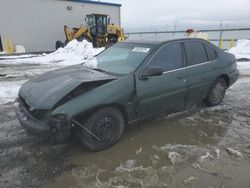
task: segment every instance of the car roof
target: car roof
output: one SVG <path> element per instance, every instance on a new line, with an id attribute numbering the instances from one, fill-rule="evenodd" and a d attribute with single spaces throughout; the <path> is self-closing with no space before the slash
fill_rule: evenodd
<path id="1" fill-rule="evenodd" d="M 180 38 L 172 39 L 168 39 L 165 37 L 146 37 L 148 38 L 132 39 L 128 39 L 122 42 L 129 43 L 145 44 L 152 45 L 160 45 L 171 42 L 187 41 L 192 40 L 198 40 L 206 42 L 206 40 L 199 38 Z"/>

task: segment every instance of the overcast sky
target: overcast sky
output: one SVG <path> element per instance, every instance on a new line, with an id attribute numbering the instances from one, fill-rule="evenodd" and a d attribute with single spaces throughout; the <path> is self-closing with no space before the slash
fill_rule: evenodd
<path id="1" fill-rule="evenodd" d="M 221 22 L 223 21 L 223 27 L 228 27 L 232 28 L 239 27 L 245 27 L 250 26 L 250 0 L 105 0 L 109 2 L 120 3 L 122 4 L 121 12 L 122 10 L 122 26 L 130 30 L 139 29 L 139 30 L 144 29 L 146 30 L 152 27 L 153 30 L 159 30 L 174 29 L 175 22 L 177 26 L 177 29 L 194 28 L 200 29 L 205 28 L 219 28 Z"/>

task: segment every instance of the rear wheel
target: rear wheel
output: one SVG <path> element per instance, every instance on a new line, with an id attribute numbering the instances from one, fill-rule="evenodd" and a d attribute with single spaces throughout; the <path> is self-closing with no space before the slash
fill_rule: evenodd
<path id="1" fill-rule="evenodd" d="M 88 119 L 84 125 L 91 133 L 82 128 L 79 129 L 78 135 L 81 143 L 90 150 L 93 151 L 98 151 L 106 149 L 110 147 L 116 143 L 118 141 L 122 134 L 124 129 L 124 119 L 123 114 L 117 109 L 112 107 L 109 107 L 101 109 L 95 113 Z"/>
<path id="2" fill-rule="evenodd" d="M 212 88 L 208 94 L 208 95 L 204 100 L 204 101 L 207 105 L 213 107 L 211 106 L 216 106 L 220 104 L 222 101 L 225 95 L 226 89 L 227 88 L 226 81 L 222 78 L 221 77 L 217 79 L 214 84 Z"/>

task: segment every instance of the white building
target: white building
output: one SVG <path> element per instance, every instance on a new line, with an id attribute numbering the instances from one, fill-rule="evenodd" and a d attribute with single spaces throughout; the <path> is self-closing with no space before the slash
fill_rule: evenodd
<path id="1" fill-rule="evenodd" d="M 66 25 L 74 27 L 78 27 L 82 24 L 85 24 L 85 15 L 93 13 L 107 14 L 111 18 L 111 22 L 120 26 L 120 4 L 109 3 L 105 2 L 84 0 L 0 0 L 0 35 L 3 43 L 9 38 L 11 38 L 14 45 L 23 45 L 28 52 L 41 51 L 50 51 L 55 50 L 55 42 L 58 40 L 65 41 L 65 36 L 63 27 Z"/>

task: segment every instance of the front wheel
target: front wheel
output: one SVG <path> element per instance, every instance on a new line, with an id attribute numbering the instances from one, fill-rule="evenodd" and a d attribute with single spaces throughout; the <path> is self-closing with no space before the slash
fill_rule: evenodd
<path id="1" fill-rule="evenodd" d="M 60 41 L 56 41 L 56 42 L 55 46 L 56 50 L 60 48 L 63 48 L 64 47 L 64 43 Z"/>
<path id="2" fill-rule="evenodd" d="M 118 37 L 114 35 L 110 35 L 112 36 L 108 36 L 107 46 L 109 47 L 117 43 L 118 41 Z"/>
<path id="3" fill-rule="evenodd" d="M 110 147 L 116 143 L 120 138 L 123 132 L 124 128 L 124 119 L 123 115 L 118 109 L 112 107 L 108 107 L 101 109 L 95 113 L 83 124 L 89 130 L 87 131 L 81 127 L 79 127 L 79 131 L 78 134 L 80 142 L 88 149 L 92 151 L 98 151 L 106 149 Z"/>
<path id="4" fill-rule="evenodd" d="M 225 80 L 222 78 L 218 78 L 215 82 L 212 88 L 208 94 L 208 95 L 204 100 L 204 101 L 207 105 L 213 107 L 211 106 L 216 106 L 220 104 L 222 101 L 225 95 L 226 90 L 227 86 Z"/>

